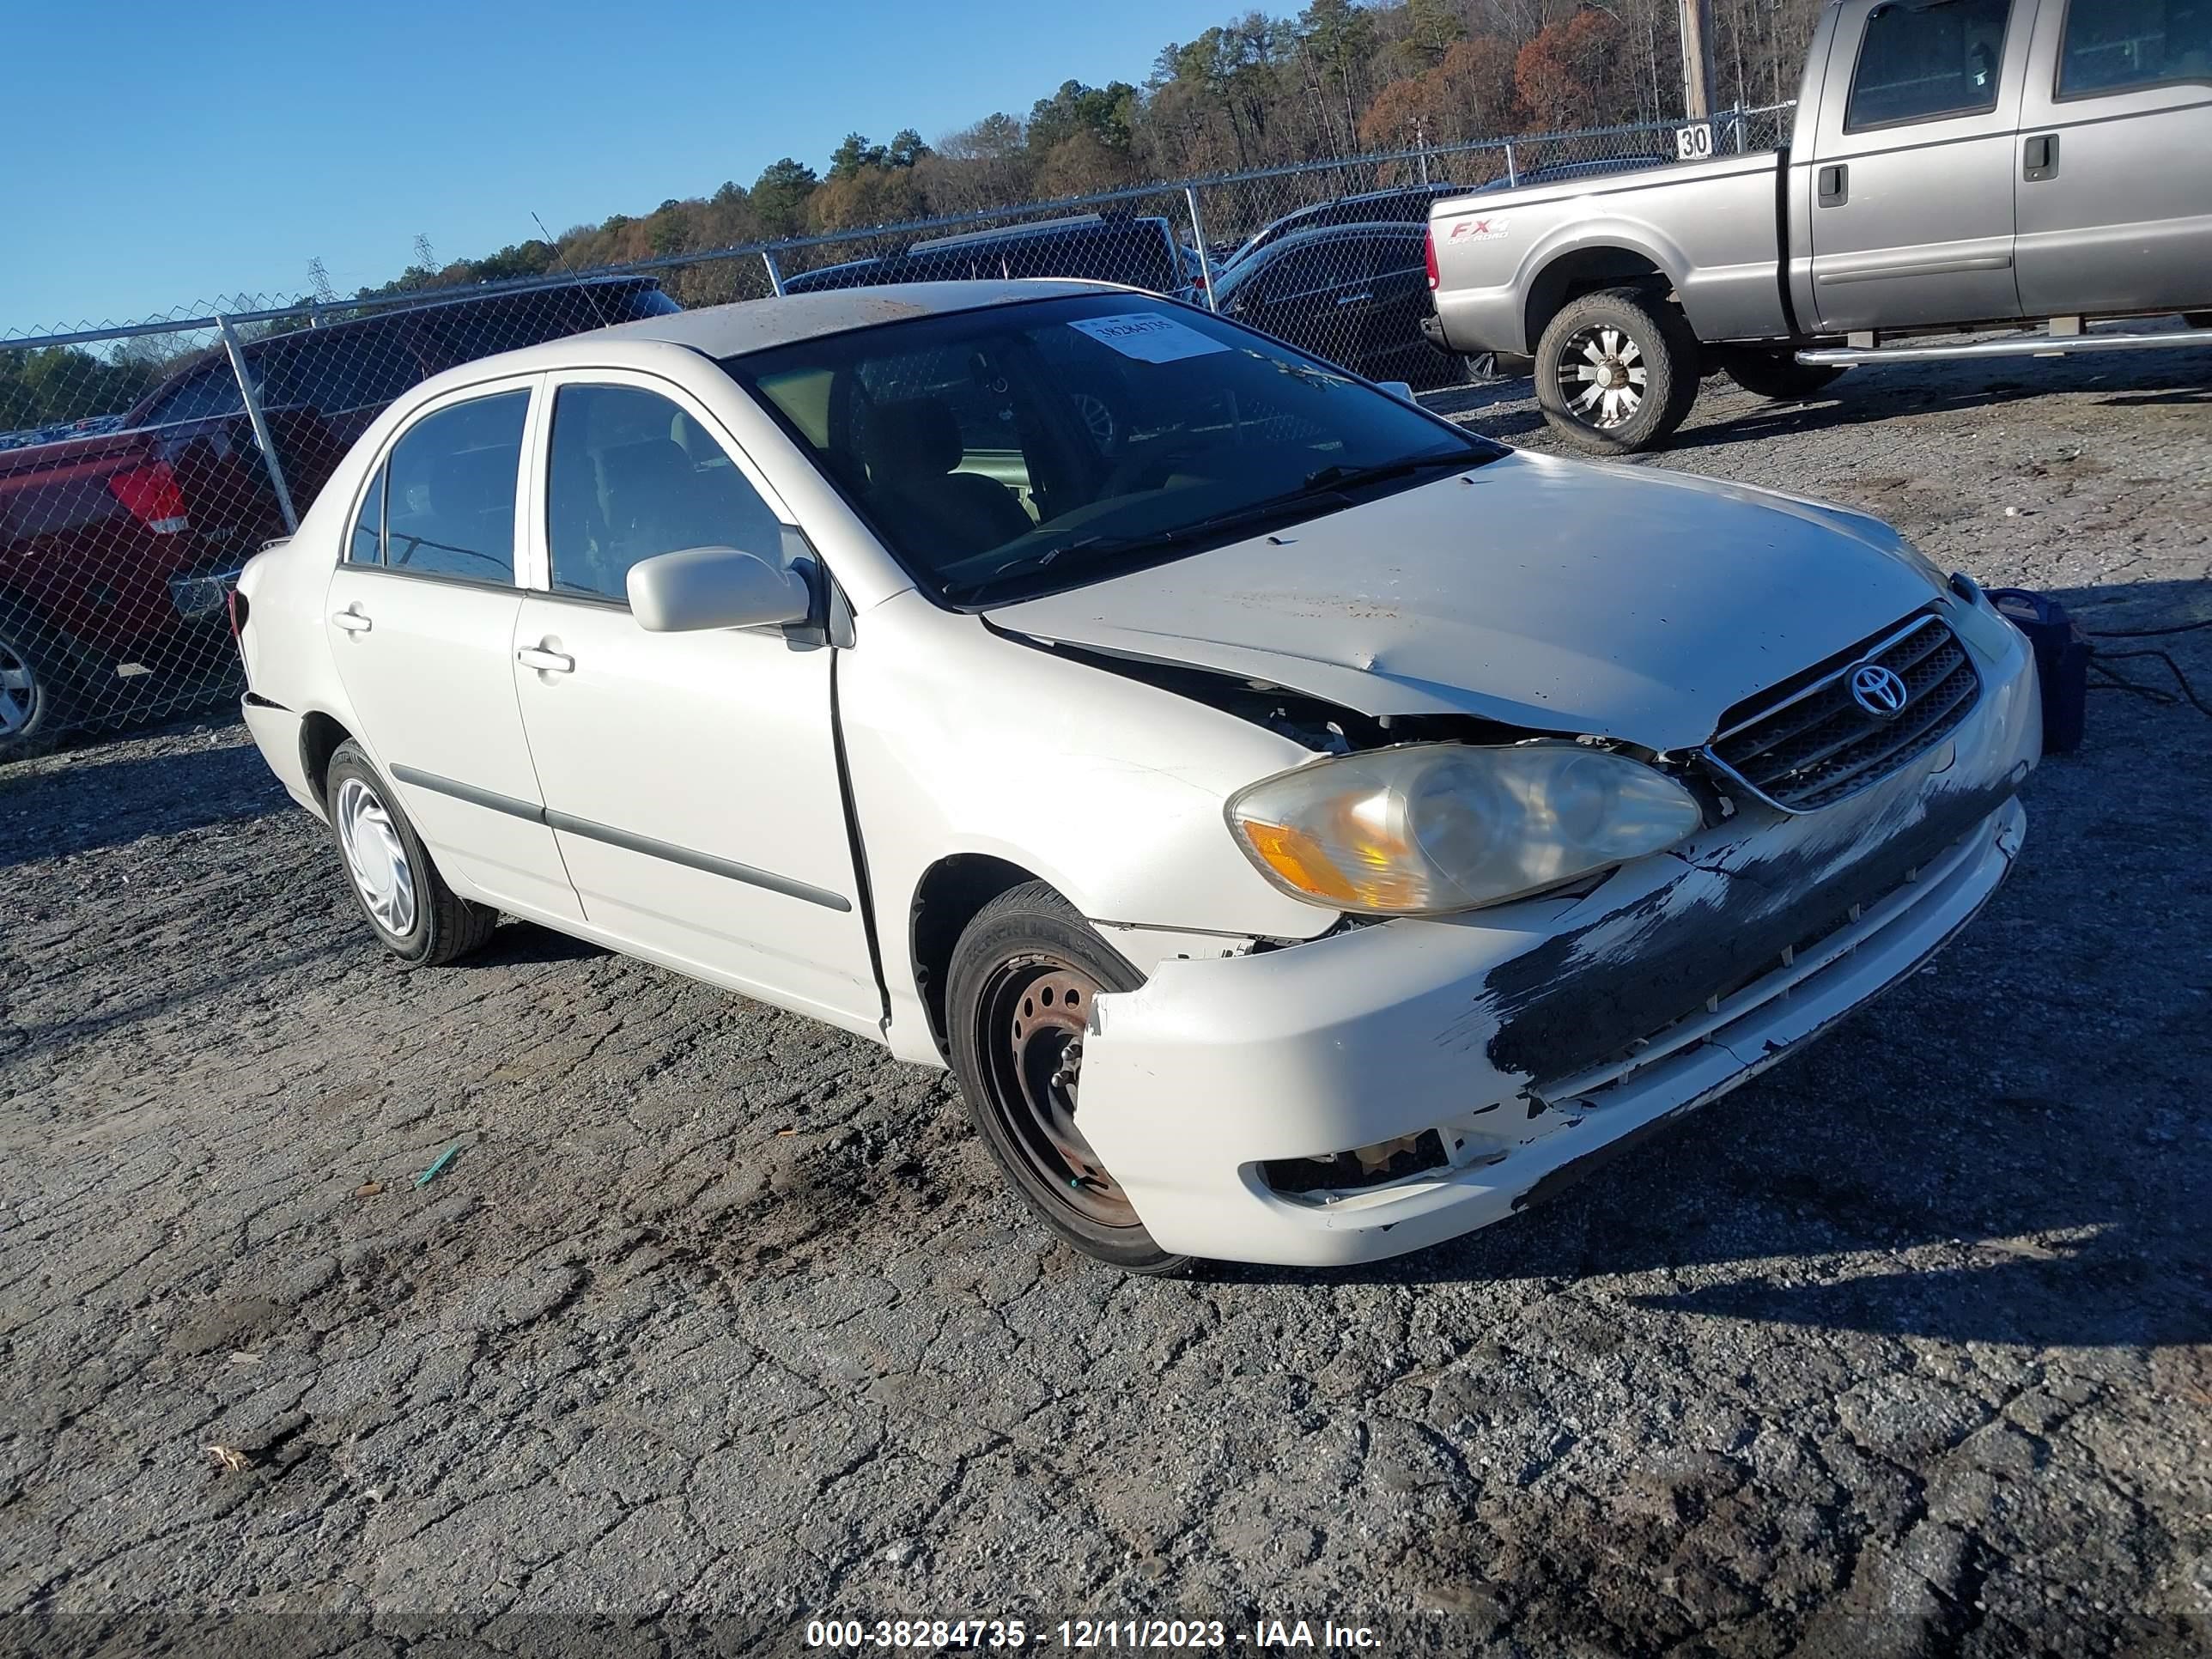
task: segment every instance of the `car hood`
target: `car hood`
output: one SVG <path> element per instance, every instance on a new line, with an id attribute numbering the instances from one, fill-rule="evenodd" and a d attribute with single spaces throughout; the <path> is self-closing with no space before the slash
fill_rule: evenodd
<path id="1" fill-rule="evenodd" d="M 1701 745 L 1732 705 L 1902 619 L 1941 595 L 1940 574 L 1879 520 L 1768 492 L 1653 469 L 1599 465 L 1516 453 L 1478 468 L 1261 537 L 988 613 L 993 626 L 1035 639 L 1141 659 L 1198 666 L 1307 693 L 1371 715 L 1465 713 L 1543 732 L 1609 736 L 1664 751 Z"/>

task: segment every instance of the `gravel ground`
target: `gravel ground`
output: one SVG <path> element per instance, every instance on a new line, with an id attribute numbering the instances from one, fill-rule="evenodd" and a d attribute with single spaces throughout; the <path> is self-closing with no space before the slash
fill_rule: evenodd
<path id="1" fill-rule="evenodd" d="M 238 727 L 175 727 L 0 772 L 0 1632 L 22 1650 L 200 1650 L 222 1613 L 241 1650 L 398 1652 L 444 1632 L 492 1650 L 798 1651 L 806 1618 L 1020 1618 L 1057 1646 L 1060 1620 L 1218 1613 L 1232 1649 L 1261 1618 L 1371 1625 L 1380 1650 L 1564 1654 L 2159 1653 L 2202 1650 L 2212 1628 L 2212 724 L 2188 707 L 2098 692 L 2087 752 L 2038 774 L 2028 850 L 2010 886 L 1940 962 L 1822 1044 L 1547 1206 L 1459 1243 L 1374 1270 L 1324 1275 L 1221 1267 L 1184 1283 L 1127 1280 L 1054 1247 L 1001 1191 L 947 1084 L 838 1034 L 519 924 L 470 966 L 408 975 L 375 954 L 320 827 L 283 799 Z M 2212 617 L 2212 413 L 2201 361 L 2165 356 L 1857 372 L 1814 404 L 1778 409 L 1717 390 L 1662 464 L 1865 506 L 1985 581 L 2056 588 L 2098 629 Z M 1459 395 L 1465 416 L 1510 439 L 1545 443 L 1522 381 Z M 2203 633 L 2158 641 L 2212 690 Z"/>

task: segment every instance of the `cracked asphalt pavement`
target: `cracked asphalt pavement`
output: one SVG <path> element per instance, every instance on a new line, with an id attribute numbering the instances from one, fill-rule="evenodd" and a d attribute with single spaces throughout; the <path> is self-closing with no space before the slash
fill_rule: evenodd
<path id="1" fill-rule="evenodd" d="M 609 1652 L 799 1652 L 807 1619 L 1018 1618 L 1055 1649 L 1060 1620 L 1220 1615 L 1233 1650 L 1261 1618 L 1370 1624 L 1382 1650 L 1592 1655 L 2203 1652 L 2212 1627 L 2212 721 L 2185 703 L 2098 690 L 2086 750 L 2037 775 L 2027 850 L 2007 889 L 1938 962 L 1818 1045 L 1547 1206 L 1444 1249 L 1354 1273 L 1214 1268 L 1185 1282 L 1127 1279 L 1049 1243 L 997 1181 L 948 1084 L 831 1030 L 517 923 L 467 966 L 404 973 L 373 948 L 322 827 L 285 802 L 236 725 L 185 723 L 0 770 L 0 1644 L 15 1652 L 271 1651 Z M 1718 387 L 1659 465 L 1726 476 L 1869 507 L 1985 583 L 2055 589 L 2095 631 L 2165 628 L 2212 617 L 2212 404 L 2203 358 L 2160 356 L 1856 371 L 1812 404 L 1775 407 Z M 1543 446 L 1525 381 L 1452 394 L 1461 418 Z M 2212 692 L 2212 636 L 2198 631 L 2106 646 L 2163 651 Z M 2139 657 L 2112 667 L 2173 692 L 2165 665 Z"/>

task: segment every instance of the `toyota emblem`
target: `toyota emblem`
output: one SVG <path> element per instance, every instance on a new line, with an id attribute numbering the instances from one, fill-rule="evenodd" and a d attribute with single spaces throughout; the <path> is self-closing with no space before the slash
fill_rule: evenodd
<path id="1" fill-rule="evenodd" d="M 1855 702 L 1871 717 L 1886 721 L 1893 719 L 1904 711 L 1910 696 L 1905 680 L 1889 668 L 1875 663 L 1864 663 L 1854 670 L 1850 679 L 1850 692 Z"/>

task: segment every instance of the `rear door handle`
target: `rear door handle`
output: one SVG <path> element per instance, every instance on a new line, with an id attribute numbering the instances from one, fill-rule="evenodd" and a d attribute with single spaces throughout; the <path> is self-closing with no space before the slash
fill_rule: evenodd
<path id="1" fill-rule="evenodd" d="M 2023 154 L 2023 176 L 2026 182 L 2039 182 L 2054 177 L 2058 173 L 2059 136 L 2055 134 L 2030 137 L 2025 142 Z"/>
<path id="2" fill-rule="evenodd" d="M 1832 164 L 1819 169 L 1816 180 L 1819 205 L 1825 207 L 1843 205 L 1848 199 L 1848 166 L 1842 164 Z"/>
<path id="3" fill-rule="evenodd" d="M 572 656 L 543 647 L 525 647 L 516 652 L 516 660 L 525 665 L 545 673 L 569 673 L 574 669 L 574 659 Z"/>
<path id="4" fill-rule="evenodd" d="M 372 618 L 356 609 L 349 609 L 333 615 L 331 619 L 334 624 L 343 630 L 354 634 L 362 634 L 369 631 L 373 626 Z"/>

